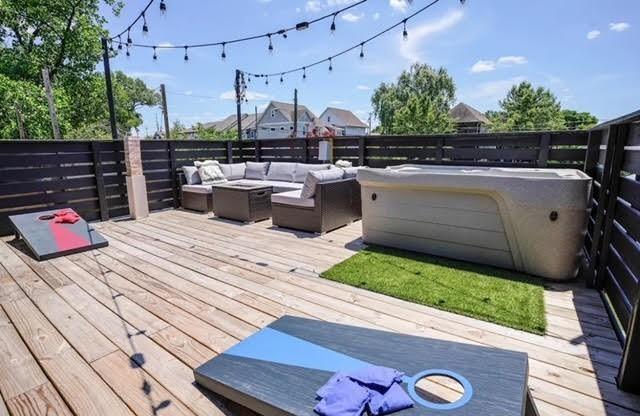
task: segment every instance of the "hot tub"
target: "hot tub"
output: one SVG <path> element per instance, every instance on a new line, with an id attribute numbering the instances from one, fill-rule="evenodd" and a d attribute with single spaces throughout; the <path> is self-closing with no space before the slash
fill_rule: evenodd
<path id="1" fill-rule="evenodd" d="M 555 280 L 573 279 L 577 273 L 587 222 L 592 180 L 583 172 L 571 169 L 540 169 L 401 165 L 385 169 L 359 169 L 357 178 L 362 187 L 363 238 L 366 243 L 377 244 L 512 269 Z"/>

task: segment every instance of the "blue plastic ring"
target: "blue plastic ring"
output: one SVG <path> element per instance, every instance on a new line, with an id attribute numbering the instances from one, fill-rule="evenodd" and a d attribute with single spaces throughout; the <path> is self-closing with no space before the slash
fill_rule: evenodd
<path id="1" fill-rule="evenodd" d="M 471 399 L 473 395 L 473 389 L 471 384 L 466 378 L 459 374 L 449 370 L 439 369 L 433 369 L 429 370 L 425 370 L 411 377 L 406 378 L 408 392 L 410 396 L 415 402 L 424 407 L 435 410 L 451 410 L 459 408 L 467 404 Z M 444 404 L 431 402 L 424 399 L 417 394 L 415 386 L 418 381 L 423 378 L 429 376 L 439 376 L 437 375 L 450 377 L 458 382 L 463 386 L 464 392 L 462 397 L 454 402 Z"/>

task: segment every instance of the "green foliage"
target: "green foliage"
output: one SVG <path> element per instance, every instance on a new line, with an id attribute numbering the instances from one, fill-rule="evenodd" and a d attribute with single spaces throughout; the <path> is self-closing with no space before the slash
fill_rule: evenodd
<path id="1" fill-rule="evenodd" d="M 407 71 L 403 71 L 396 83 L 382 83 L 374 92 L 372 99 L 373 110 L 376 116 L 380 121 L 380 131 L 384 134 L 420 134 L 449 132 L 454 129 L 454 124 L 449 114 L 449 110 L 455 100 L 455 83 L 444 68 L 435 69 L 425 64 L 415 64 Z"/>
<path id="2" fill-rule="evenodd" d="M 237 138 L 237 132 L 235 129 L 231 129 L 224 131 L 217 130 L 214 128 L 206 128 L 202 123 L 197 123 L 195 126 L 195 136 L 200 139 L 213 140 L 219 140 L 224 141 Z"/>
<path id="3" fill-rule="evenodd" d="M 122 5 L 121 0 L 47 0 L 0 0 L 0 139 L 14 139 L 18 136 L 16 105 L 20 108 L 29 138 L 51 138 L 51 127 L 46 99 L 42 88 L 41 71 L 45 66 L 49 68 L 53 84 L 58 116 L 62 134 L 66 138 L 111 138 L 104 76 L 95 70 L 102 58 L 101 37 L 108 33 L 103 27 L 106 22 L 100 13 L 101 4 L 106 4 L 117 15 Z M 137 110 L 142 106 L 158 105 L 159 95 L 151 90 L 140 80 L 129 77 L 120 71 L 112 75 L 119 133 L 122 136 L 143 123 Z"/>
<path id="4" fill-rule="evenodd" d="M 523 274 L 508 270 L 377 246 L 370 246 L 343 262 L 322 273 L 322 277 L 398 298 L 538 334 L 544 334 L 546 325 L 543 282 Z"/>
<path id="5" fill-rule="evenodd" d="M 491 130 L 498 131 L 539 130 L 560 130 L 565 129 L 565 121 L 561 111 L 560 103 L 551 91 L 542 87 L 534 88 L 529 82 L 525 81 L 512 87 L 503 100 L 499 101 L 499 105 L 502 111 L 488 114 L 491 124 Z"/>
<path id="6" fill-rule="evenodd" d="M 593 127 L 598 123 L 598 119 L 593 115 L 588 112 L 578 112 L 574 110 L 565 109 L 561 111 L 564 119 L 566 128 L 570 130 L 584 130 L 589 129 Z"/>

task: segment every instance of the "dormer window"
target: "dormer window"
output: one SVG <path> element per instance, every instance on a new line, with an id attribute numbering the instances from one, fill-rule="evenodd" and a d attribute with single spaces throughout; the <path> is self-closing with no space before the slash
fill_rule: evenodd
<path id="1" fill-rule="evenodd" d="M 331 122 L 331 116 L 327 116 L 327 121 L 330 122 Z"/>
<path id="2" fill-rule="evenodd" d="M 271 112 L 271 118 L 275 118 L 275 110 L 272 109 Z"/>

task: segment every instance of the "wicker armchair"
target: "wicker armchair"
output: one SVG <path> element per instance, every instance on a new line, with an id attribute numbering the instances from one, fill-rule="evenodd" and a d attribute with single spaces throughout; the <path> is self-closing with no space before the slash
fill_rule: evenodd
<path id="1" fill-rule="evenodd" d="M 353 178 L 320 183 L 316 187 L 313 207 L 304 207 L 276 202 L 272 202 L 272 221 L 274 225 L 281 227 L 323 234 L 334 229 L 347 225 L 362 217 L 360 184 Z"/>

